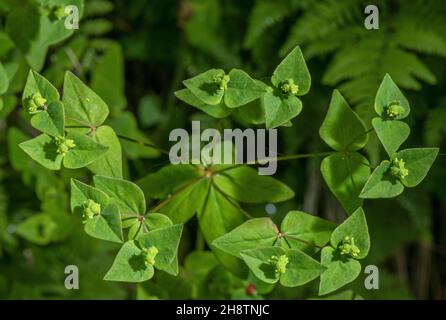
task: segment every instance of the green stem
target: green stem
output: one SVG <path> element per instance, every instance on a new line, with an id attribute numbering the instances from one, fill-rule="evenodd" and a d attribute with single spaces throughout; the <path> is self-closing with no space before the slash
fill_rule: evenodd
<path id="1" fill-rule="evenodd" d="M 117 134 L 117 137 L 123 140 L 138 144 L 143 146 L 152 148 L 157 150 L 164 154 L 169 155 L 169 151 L 163 149 L 153 144 L 138 140 L 132 138 Z"/>

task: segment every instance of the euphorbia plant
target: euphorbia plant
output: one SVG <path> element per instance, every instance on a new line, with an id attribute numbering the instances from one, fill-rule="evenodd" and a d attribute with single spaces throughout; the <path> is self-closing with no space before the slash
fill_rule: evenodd
<path id="1" fill-rule="evenodd" d="M 20 144 L 21 148 L 38 163 L 52 170 L 60 170 L 62 165 L 70 169 L 86 167 L 94 174 L 91 182 L 71 179 L 71 210 L 83 220 L 85 232 L 95 238 L 122 244 L 113 264 L 103 278 L 110 281 L 141 282 L 151 279 L 156 269 L 176 276 L 179 270 L 178 247 L 182 236 L 183 224 L 196 215 L 202 235 L 220 263 L 239 277 L 259 283 L 297 287 L 320 277 L 319 295 L 327 294 L 351 282 L 359 275 L 361 268 L 360 260 L 367 256 L 370 246 L 366 216 L 362 208 L 363 199 L 393 197 L 403 192 L 404 187 L 413 187 L 422 182 L 438 153 L 438 149 L 426 148 L 398 150 L 409 134 L 408 126 L 402 120 L 409 114 L 409 103 L 387 74 L 376 96 L 375 107 L 379 117 L 372 120 L 372 130 L 350 107 L 339 91 L 335 90 L 319 135 L 332 150 L 311 154 L 277 157 L 276 161 L 322 156 L 321 172 L 329 188 L 346 212 L 347 219 L 339 225 L 306 212 L 290 211 L 279 227 L 268 217 L 254 218 L 244 208 L 244 204 L 260 204 L 286 201 L 294 196 L 293 191 L 283 183 L 271 177 L 259 175 L 250 165 L 209 163 L 168 165 L 134 183 L 123 178 L 119 137 L 139 144 L 139 141 L 118 135 L 106 124 L 109 111 L 104 101 L 72 73 L 67 72 L 61 101 L 58 91 L 42 76 L 31 70 L 23 95 L 23 105 L 30 114 L 30 124 L 42 134 Z M 186 88 L 175 92 L 178 98 L 216 118 L 226 118 L 234 112 L 246 122 L 271 128 L 291 125 L 290 121 L 302 111 L 301 97 L 309 91 L 311 80 L 301 50 L 296 46 L 275 69 L 268 84 L 256 79 L 239 69 L 225 70 L 211 69 L 183 82 Z M 376 133 L 390 157 L 374 168 L 362 151 L 370 134 Z M 147 206 L 147 199 L 158 199 L 159 203 Z"/>

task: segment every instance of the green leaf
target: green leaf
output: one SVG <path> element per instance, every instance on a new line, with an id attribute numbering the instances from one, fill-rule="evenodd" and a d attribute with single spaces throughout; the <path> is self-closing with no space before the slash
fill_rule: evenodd
<path id="1" fill-rule="evenodd" d="M 438 154 L 439 150 L 438 148 L 414 148 L 412 149 L 406 149 L 399 152 L 395 155 L 395 158 L 402 159 L 404 160 L 406 169 L 408 169 L 409 174 L 401 182 L 407 187 L 414 187 L 418 185 L 426 176 L 436 158 Z"/>
<path id="2" fill-rule="evenodd" d="M 261 247 L 273 246 L 277 239 L 277 235 L 279 231 L 277 227 L 270 218 L 255 218 L 247 221 L 234 229 L 213 241 L 212 245 L 224 251 L 237 257 L 241 257 L 240 254 L 241 251 Z"/>
<path id="3" fill-rule="evenodd" d="M 203 204 L 199 204 L 198 220 L 199 222 L 200 228 L 207 243 L 211 244 L 213 240 L 225 234 L 242 223 L 244 219 L 243 214 L 233 201 L 231 201 L 213 187 L 209 187 Z M 241 277 L 245 276 L 245 271 L 243 268 L 243 264 L 236 258 L 231 255 L 225 253 L 211 245 L 209 246 L 216 255 L 219 261 L 227 268 Z"/>
<path id="4" fill-rule="evenodd" d="M 316 248 L 315 246 L 320 247 L 324 246 L 330 240 L 330 236 L 336 225 L 332 222 L 325 220 L 313 215 L 300 211 L 290 211 L 281 223 L 281 233 L 286 240 L 286 242 L 282 242 L 282 247 L 288 247 L 288 245 L 295 249 L 310 253 L 314 253 Z"/>
<path id="5" fill-rule="evenodd" d="M 319 295 L 324 295 L 334 291 L 356 279 L 359 275 L 361 271 L 361 264 L 357 260 L 351 259 L 342 259 L 338 256 L 333 248 L 329 247 L 322 248 L 321 257 L 321 264 L 327 268 L 322 274 L 320 278 Z"/>
<path id="6" fill-rule="evenodd" d="M 0 95 L 5 93 L 8 89 L 9 85 L 9 78 L 4 68 L 2 63 L 0 61 Z"/>
<path id="7" fill-rule="evenodd" d="M 284 201 L 294 197 L 294 191 L 283 183 L 269 176 L 260 176 L 255 169 L 245 166 L 241 166 L 223 172 L 214 176 L 213 180 L 216 186 L 229 196 L 242 202 L 251 203 L 272 203 Z"/>
<path id="8" fill-rule="evenodd" d="M 98 189 L 88 185 L 80 181 L 71 178 L 70 186 L 71 184 L 71 195 L 70 204 L 71 210 L 74 214 L 83 215 L 83 206 L 85 202 L 90 199 L 101 205 L 102 209 L 103 208 L 107 207 L 109 203 L 109 199 L 107 195 L 102 191 Z"/>
<path id="9" fill-rule="evenodd" d="M 158 253 L 155 258 L 155 268 L 162 270 L 169 270 L 173 261 L 177 255 L 178 248 L 182 232 L 183 226 L 182 224 L 175 224 L 175 225 L 167 227 L 156 229 L 149 232 L 140 236 L 138 240 L 142 247 L 147 248 L 154 246 L 158 249 Z"/>
<path id="10" fill-rule="evenodd" d="M 400 105 L 404 109 L 404 113 L 395 117 L 395 119 L 402 119 L 407 117 L 410 112 L 410 107 L 408 101 L 392 79 L 389 74 L 386 74 L 378 90 L 376 95 L 374 108 L 377 113 L 381 116 L 385 118 L 385 112 L 387 107 L 392 103 L 398 101 Z"/>
<path id="11" fill-rule="evenodd" d="M 130 226 L 128 234 L 128 239 L 137 239 L 141 235 L 150 231 L 156 229 L 172 226 L 173 224 L 170 218 L 162 214 L 156 213 L 147 213 L 141 222 L 141 216 L 137 215 L 123 215 L 123 227 L 126 228 Z"/>
<path id="12" fill-rule="evenodd" d="M 45 245 L 51 242 L 54 236 L 57 229 L 57 223 L 53 220 L 49 214 L 41 213 L 32 216 L 19 224 L 16 230 L 17 234 L 29 241 L 36 244 L 41 245 Z"/>
<path id="13" fill-rule="evenodd" d="M 262 97 L 262 103 L 264 110 L 265 114 L 265 118 L 266 128 L 269 129 L 275 128 L 279 126 L 284 125 L 290 120 L 297 116 L 301 112 L 302 108 L 302 103 L 297 97 L 293 96 L 285 96 L 280 93 L 276 91 L 272 92 L 266 92 Z"/>
<path id="14" fill-rule="evenodd" d="M 92 135 L 92 139 L 96 142 L 107 147 L 108 147 L 108 151 L 102 156 L 88 166 L 91 171 L 96 174 L 101 175 L 119 178 L 122 178 L 122 154 L 121 145 L 117 136 L 115 132 L 111 127 L 107 126 L 101 126 L 94 131 Z"/>
<path id="15" fill-rule="evenodd" d="M 34 160 L 43 166 L 51 170 L 60 170 L 63 156 L 57 153 L 57 146 L 53 138 L 46 134 L 42 134 L 32 139 L 19 144 L 20 148 L 26 153 Z"/>
<path id="16" fill-rule="evenodd" d="M 402 183 L 397 179 L 390 174 L 389 171 L 391 164 L 389 161 L 385 160 L 374 170 L 366 183 L 363 188 L 360 194 L 360 198 L 367 198 L 371 199 L 376 198 L 392 198 L 397 196 L 404 191 L 404 187 Z"/>
<path id="17" fill-rule="evenodd" d="M 305 95 L 309 91 L 311 84 L 311 79 L 310 74 L 306 65 L 303 55 L 299 46 L 297 46 L 289 53 L 277 67 L 274 72 L 271 78 L 271 82 L 277 87 L 283 82 L 289 79 L 293 79 L 294 83 L 298 85 L 299 87 L 298 95 Z"/>
<path id="18" fill-rule="evenodd" d="M 224 75 L 224 71 L 220 69 L 211 69 L 194 77 L 183 81 L 184 85 L 200 100 L 206 104 L 212 105 L 216 105 L 220 103 L 222 99 L 224 94 L 224 90 L 220 89 L 218 84 L 214 81 L 215 77 Z"/>
<path id="19" fill-rule="evenodd" d="M 359 208 L 349 217 L 333 231 L 332 235 L 330 240 L 333 247 L 337 248 L 338 246 L 344 239 L 346 237 L 354 238 L 354 244 L 358 247 L 360 251 L 355 259 L 362 259 L 366 257 L 369 251 L 370 247 L 370 240 L 367 223 L 363 209 Z"/>
<path id="20" fill-rule="evenodd" d="M 63 96 L 63 100 L 65 107 L 66 121 L 67 125 L 82 126 L 99 127 L 106 119 L 109 113 L 109 109 L 103 100 L 71 72 L 67 72 L 65 75 Z"/>
<path id="21" fill-rule="evenodd" d="M 288 249 L 290 250 L 286 250 L 286 255 L 289 260 L 288 264 L 286 266 L 286 272 L 280 276 L 280 282 L 283 286 L 288 287 L 294 287 L 303 285 L 313 280 L 318 277 L 324 272 L 325 268 L 320 263 L 301 251 L 293 249 Z"/>
<path id="22" fill-rule="evenodd" d="M 140 215 L 145 214 L 146 210 L 146 204 L 144 195 L 141 189 L 135 184 L 129 181 L 122 179 L 97 175 L 93 177 L 95 186 L 104 192 L 110 197 L 114 199 L 119 208 L 120 212 L 125 214 L 130 213 L 134 213 Z"/>
<path id="23" fill-rule="evenodd" d="M 213 117 L 218 118 L 225 118 L 234 111 L 225 105 L 223 101 L 215 105 L 207 104 L 202 101 L 195 96 L 190 89 L 186 88 L 175 92 L 175 96 L 182 101 L 192 106 L 197 108 Z"/>
<path id="24" fill-rule="evenodd" d="M 227 85 L 227 89 L 224 95 L 224 101 L 226 105 L 230 108 L 237 108 L 261 97 L 265 93 L 265 89 L 261 86 L 245 72 L 239 69 L 232 69 L 229 74 L 230 80 Z"/>
<path id="25" fill-rule="evenodd" d="M 349 215 L 362 205 L 363 201 L 359 196 L 363 187 L 367 181 L 370 175 L 369 161 L 365 157 L 360 154 L 355 152 L 356 153 L 336 153 L 324 158 L 321 164 L 321 172 L 324 179 L 331 191 L 339 201 Z"/>
<path id="26" fill-rule="evenodd" d="M 242 258 L 256 277 L 265 282 L 273 284 L 279 281 L 280 274 L 275 272 L 275 268 L 273 264 L 269 263 L 269 259 L 273 256 L 279 256 L 285 254 L 285 250 L 279 247 L 266 247 L 262 248 L 258 248 L 244 251 L 240 253 Z"/>
<path id="27" fill-rule="evenodd" d="M 367 129 L 364 123 L 354 111 L 350 107 L 338 90 L 334 90 L 327 114 L 320 128 L 319 133 L 322 139 L 332 148 L 337 151 L 356 151 L 362 148 L 367 144 L 368 136 L 366 133 Z"/>
<path id="28" fill-rule="evenodd" d="M 189 164 L 180 164 L 174 165 L 170 164 L 165 166 L 155 173 L 149 174 L 136 182 L 148 197 L 159 199 L 164 198 L 172 194 L 177 190 L 191 181 L 193 181 L 201 177 L 202 175 L 196 166 Z"/>
<path id="29" fill-rule="evenodd" d="M 117 43 L 113 42 L 108 46 L 105 52 L 96 64 L 92 72 L 91 87 L 98 95 L 102 97 L 106 104 L 110 107 L 112 111 L 118 111 L 124 109 L 126 105 L 126 99 L 124 93 L 124 76 L 123 55 L 121 46 Z"/>
<path id="30" fill-rule="evenodd" d="M 257 100 L 255 100 L 237 109 L 235 114 L 243 121 L 249 124 L 261 124 L 265 123 L 265 113 L 264 109 L 262 105 L 261 99 Z"/>
<path id="31" fill-rule="evenodd" d="M 205 200 L 209 187 L 209 180 L 203 179 L 186 187 L 179 192 L 175 195 L 170 195 L 175 198 L 170 200 L 167 204 L 160 209 L 160 212 L 164 213 L 172 219 L 176 223 L 184 223 L 190 219 L 195 213 L 199 212 L 200 209 Z"/>
<path id="32" fill-rule="evenodd" d="M 75 147 L 69 150 L 63 158 L 63 163 L 64 167 L 71 169 L 75 169 L 84 167 L 90 164 L 96 160 L 105 153 L 106 153 L 109 148 L 101 144 L 97 143 L 92 139 L 85 135 L 75 132 L 69 132 L 66 137 L 73 140 L 75 144 Z"/>
<path id="33" fill-rule="evenodd" d="M 64 113 L 64 107 L 61 101 L 54 101 L 49 104 L 46 110 L 36 113 L 38 114 L 33 115 L 30 121 L 31 125 L 36 129 L 51 136 L 55 136 L 64 135 L 64 124 L 65 120 Z"/>
<path id="34" fill-rule="evenodd" d="M 84 228 L 86 233 L 95 238 L 107 241 L 122 243 L 123 238 L 120 213 L 117 205 L 111 203 L 107 207 L 103 208 L 100 214 L 87 221 Z"/>
<path id="35" fill-rule="evenodd" d="M 25 87 L 23 91 L 22 99 L 22 103 L 30 96 L 34 93 L 40 93 L 41 96 L 47 100 L 47 105 L 51 104 L 52 102 L 59 101 L 60 97 L 58 90 L 44 77 L 38 73 L 30 69 L 27 79 Z"/>
<path id="36" fill-rule="evenodd" d="M 385 120 L 377 117 L 372 119 L 372 124 L 378 137 L 387 153 L 391 157 L 407 139 L 410 133 L 410 127 L 404 122 L 396 120 Z"/>
<path id="37" fill-rule="evenodd" d="M 154 268 L 150 265 L 146 265 L 141 255 L 142 250 L 138 247 L 134 241 L 129 241 L 124 243 L 117 255 L 111 267 L 104 277 L 104 280 L 112 281 L 133 282 L 141 282 L 146 281 L 153 277 L 154 273 Z"/>

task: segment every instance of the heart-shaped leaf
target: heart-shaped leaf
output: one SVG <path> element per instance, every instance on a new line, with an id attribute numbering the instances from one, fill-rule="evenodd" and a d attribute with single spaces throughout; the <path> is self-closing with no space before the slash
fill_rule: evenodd
<path id="1" fill-rule="evenodd" d="M 57 153 L 57 146 L 53 138 L 46 134 L 42 134 L 32 139 L 19 144 L 20 148 L 26 153 L 34 160 L 43 166 L 51 170 L 60 170 L 62 162 L 63 156 Z"/>
<path id="2" fill-rule="evenodd" d="M 92 135 L 92 139 L 96 142 L 107 147 L 108 147 L 108 151 L 102 156 L 88 166 L 91 171 L 96 174 L 101 175 L 119 178 L 122 178 L 122 151 L 120 142 L 115 132 L 111 127 L 107 126 L 101 126 L 95 130 Z"/>
<path id="3" fill-rule="evenodd" d="M 169 269 L 172 262 L 177 255 L 178 248 L 182 232 L 183 226 L 179 224 L 153 230 L 145 234 L 141 235 L 138 239 L 141 246 L 145 248 L 149 248 L 153 246 L 158 249 L 158 253 L 155 258 L 155 262 L 154 266 L 158 269 L 162 270 Z"/>
<path id="4" fill-rule="evenodd" d="M 408 101 L 392 79 L 389 74 L 386 74 L 377 92 L 375 99 L 375 110 L 381 117 L 386 118 L 386 109 L 393 103 L 397 102 L 402 108 L 403 112 L 393 118 L 397 120 L 406 118 L 410 112 L 410 107 Z"/>
<path id="5" fill-rule="evenodd" d="M 265 86 L 261 86 L 257 81 L 253 79 L 245 72 L 239 69 L 232 69 L 229 74 L 230 79 L 227 85 L 227 89 L 224 95 L 224 101 L 226 105 L 230 108 L 237 108 L 250 102 L 261 97 L 265 92 Z"/>
<path id="6" fill-rule="evenodd" d="M 106 153 L 109 148 L 101 144 L 97 143 L 92 139 L 86 135 L 75 132 L 70 132 L 66 135 L 68 139 L 72 139 L 74 141 L 75 147 L 69 150 L 63 158 L 63 163 L 64 167 L 71 169 L 75 169 L 84 167 L 90 164 Z"/>
<path id="7" fill-rule="evenodd" d="M 123 240 L 122 228 L 121 223 L 121 217 L 119 211 L 118 206 L 112 203 L 111 203 L 101 211 L 101 213 L 95 216 L 91 219 L 87 221 L 84 228 L 86 233 L 95 238 L 107 241 L 121 243 Z"/>
<path id="8" fill-rule="evenodd" d="M 142 254 L 142 250 L 138 247 L 134 241 L 129 241 L 124 243 L 117 255 L 111 267 L 104 277 L 104 280 L 112 281 L 133 282 L 143 282 L 148 280 L 154 276 L 154 269 L 152 265 L 145 264 Z"/>
<path id="9" fill-rule="evenodd" d="M 109 113 L 108 107 L 102 99 L 78 78 L 72 72 L 67 72 L 65 76 L 63 94 L 63 102 L 65 106 L 66 124 L 72 126 L 80 126 L 99 127 L 106 119 Z"/>
<path id="10" fill-rule="evenodd" d="M 340 243 L 347 237 L 354 239 L 354 243 L 360 251 L 355 258 L 358 259 L 362 259 L 366 257 L 369 251 L 370 247 L 370 240 L 367 223 L 364 212 L 362 208 L 359 208 L 349 217 L 333 231 L 330 241 L 333 247 L 337 248 Z"/>
<path id="11" fill-rule="evenodd" d="M 199 109 L 204 112 L 216 118 L 225 118 L 234 111 L 225 105 L 223 101 L 220 101 L 220 103 L 214 105 L 208 104 L 202 101 L 193 94 L 191 90 L 186 88 L 175 92 L 175 96 L 179 99 L 188 104 Z"/>
<path id="12" fill-rule="evenodd" d="M 338 90 L 334 90 L 328 111 L 319 131 L 321 138 L 332 148 L 337 151 L 356 151 L 364 147 L 368 140 L 368 135 L 365 134 L 367 129 L 364 123 L 354 111 L 353 111 Z"/>
<path id="13" fill-rule="evenodd" d="M 381 118 L 373 118 L 372 121 L 372 125 L 377 135 L 388 155 L 391 157 L 407 139 L 410 133 L 410 127 L 404 122 L 396 120 L 385 120 Z"/>
<path id="14" fill-rule="evenodd" d="M 321 164 L 321 172 L 323 177 L 331 191 L 334 194 L 348 214 L 353 213 L 357 208 L 361 206 L 363 201 L 359 196 L 363 187 L 370 175 L 369 161 L 361 154 L 354 152 L 356 153 L 337 153 L 324 158 Z"/>
<path id="15" fill-rule="evenodd" d="M 439 150 L 438 148 L 415 148 L 413 149 L 406 149 L 399 152 L 395 155 L 395 158 L 402 159 L 404 160 L 406 169 L 408 170 L 408 175 L 401 182 L 407 187 L 414 187 L 418 185 L 426 176 L 436 158 L 438 154 Z"/>
<path id="16" fill-rule="evenodd" d="M 71 210 L 73 213 L 81 215 L 83 212 L 83 207 L 84 203 L 88 200 L 92 200 L 97 203 L 103 208 L 107 207 L 109 203 L 109 198 L 104 192 L 100 190 L 75 179 L 71 179 L 71 197 L 70 202 Z"/>
<path id="17" fill-rule="evenodd" d="M 65 120 L 64 115 L 64 107 L 61 101 L 54 101 L 49 104 L 44 111 L 39 112 L 32 116 L 30 122 L 33 127 L 38 130 L 51 136 L 64 136 L 64 124 Z"/>
<path id="18" fill-rule="evenodd" d="M 297 116 L 301 112 L 302 108 L 302 103 L 298 97 L 292 96 L 287 96 L 283 95 L 276 90 L 273 92 L 266 92 L 262 97 L 262 104 L 264 109 L 265 117 L 266 128 L 271 129 L 286 124 L 290 120 Z"/>
<path id="19" fill-rule="evenodd" d="M 389 171 L 391 164 L 389 161 L 385 160 L 374 170 L 364 186 L 360 194 L 360 198 L 367 198 L 371 199 L 376 198 L 392 198 L 397 196 L 404 191 L 404 186 L 399 179 L 392 176 Z"/>
<path id="20" fill-rule="evenodd" d="M 129 181 L 122 179 L 110 177 L 96 175 L 93 179 L 96 187 L 106 193 L 109 197 L 113 198 L 118 206 L 120 211 L 124 214 L 132 213 L 136 214 L 141 215 L 145 214 L 146 210 L 146 206 L 144 194 L 140 188 L 135 184 Z"/>
<path id="21" fill-rule="evenodd" d="M 211 105 L 215 105 L 219 104 L 222 100 L 225 91 L 219 85 L 216 81 L 216 77 L 217 78 L 224 76 L 224 71 L 220 69 L 211 69 L 190 79 L 184 80 L 183 83 L 192 93 L 197 98 L 206 104 Z"/>
<path id="22" fill-rule="evenodd" d="M 299 46 L 297 46 L 287 55 L 277 67 L 273 73 L 271 80 L 274 86 L 279 87 L 279 85 L 289 79 L 293 80 L 295 84 L 297 84 L 299 89 L 297 95 L 305 95 L 309 91 L 311 84 L 311 78 L 301 50 Z"/>
<path id="23" fill-rule="evenodd" d="M 320 278 L 319 295 L 324 295 L 334 291 L 343 286 L 351 282 L 357 278 L 361 271 L 361 264 L 357 260 L 351 259 L 344 259 L 338 256 L 333 248 L 329 247 L 324 247 L 321 252 L 321 265 L 327 268 L 322 274 Z"/>

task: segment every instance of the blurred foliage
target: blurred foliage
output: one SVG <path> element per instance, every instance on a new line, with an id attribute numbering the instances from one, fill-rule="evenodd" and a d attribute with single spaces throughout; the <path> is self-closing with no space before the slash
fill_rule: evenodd
<path id="1" fill-rule="evenodd" d="M 17 144 L 35 134 L 20 106 L 19 100 L 29 69 L 36 69 L 57 86 L 61 86 L 65 70 L 70 70 L 90 85 L 112 109 L 109 124 L 120 134 L 168 148 L 168 133 L 174 127 L 190 129 L 190 119 L 200 119 L 206 126 L 220 128 L 246 125 L 236 112 L 229 118 L 219 120 L 200 113 L 176 99 L 173 92 L 180 88 L 182 80 L 216 66 L 226 69 L 240 67 L 260 79 L 270 73 L 294 45 L 302 46 L 312 77 L 312 90 L 303 100 L 306 107 L 289 128 L 282 127 L 279 132 L 280 154 L 327 151 L 316 133 L 327 110 L 331 90 L 336 86 L 364 119 L 371 119 L 374 95 L 385 73 L 389 73 L 412 102 L 412 112 L 408 119 L 413 134 L 407 144 L 445 147 L 446 96 L 444 90 L 446 83 L 446 7 L 443 0 L 376 0 L 380 13 L 380 30 L 366 30 L 363 25 L 366 1 L 356 0 L 150 0 L 88 0 L 1 0 L 0 5 L 0 78 L 7 79 L 7 87 L 0 87 L 0 298 L 12 299 L 175 298 L 233 298 L 304 299 L 316 297 L 317 285 L 313 282 L 300 288 L 263 287 L 252 278 L 239 279 L 217 264 L 214 256 L 206 250 L 195 220 L 188 221 L 180 250 L 180 276 L 176 278 L 159 272 L 152 281 L 138 287 L 105 282 L 101 279 L 117 248 L 86 236 L 80 228 L 80 218 L 69 215 L 68 186 L 70 177 L 85 179 L 88 175 L 85 170 L 52 172 L 33 162 L 18 149 Z M 380 290 L 364 290 L 364 273 L 344 291 L 331 298 L 398 299 L 446 297 L 446 185 L 446 158 L 439 157 L 426 181 L 414 191 L 389 200 L 368 201 L 365 206 L 373 246 L 365 263 L 380 266 Z M 312 211 L 327 219 L 342 221 L 344 214 L 319 175 L 319 159 L 279 163 L 278 178 L 294 189 L 296 197 L 278 206 L 272 220 L 280 221 L 291 208 Z M 169 161 L 156 150 L 121 141 L 124 152 L 124 176 L 134 181 L 158 169 Z M 43 17 L 39 9 L 43 4 L 78 4 L 81 9 L 80 29 L 57 33 L 55 23 Z M 65 265 L 76 264 L 80 270 L 80 290 L 64 289 Z M 367 149 L 372 163 L 380 158 L 377 139 L 370 139 Z M 254 216 L 265 216 L 265 207 L 252 205 L 245 208 Z M 258 292 L 248 296 L 247 289 L 253 281 Z"/>

